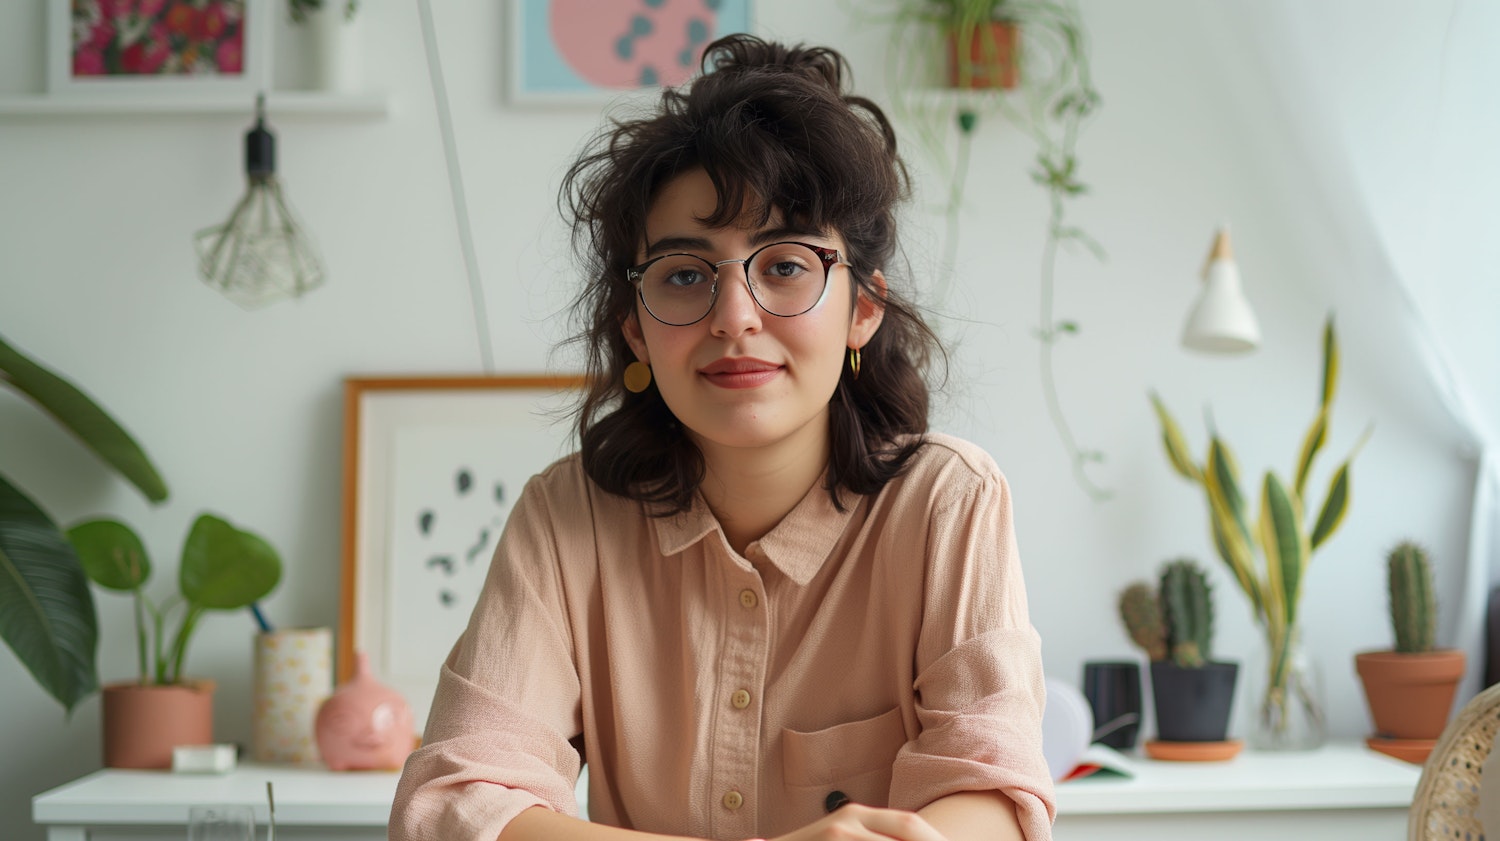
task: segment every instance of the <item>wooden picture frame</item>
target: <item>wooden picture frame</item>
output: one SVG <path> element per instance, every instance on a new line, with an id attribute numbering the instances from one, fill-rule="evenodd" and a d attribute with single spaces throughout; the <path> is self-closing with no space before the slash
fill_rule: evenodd
<path id="1" fill-rule="evenodd" d="M 187 99 L 237 93 L 251 97 L 270 86 L 271 40 L 275 15 L 283 0 L 195 0 L 186 4 L 169 0 L 141 0 L 127 5 L 104 0 L 45 0 L 47 12 L 46 75 L 48 94 L 62 96 L 109 96 L 172 95 Z"/>
<path id="2" fill-rule="evenodd" d="M 633 92 L 650 92 L 686 81 L 699 70 L 702 48 L 729 33 L 752 31 L 752 0 L 663 0 L 651 3 L 621 0 L 510 0 L 511 15 L 508 24 L 508 92 L 511 103 L 527 105 L 605 105 Z"/>
<path id="3" fill-rule="evenodd" d="M 530 477 L 575 449 L 572 423 L 564 411 L 586 380 L 577 374 L 530 376 L 458 376 L 348 377 L 344 382 L 342 574 L 337 672 L 341 683 L 352 675 L 355 651 L 367 654 L 375 677 L 403 694 L 421 723 L 425 721 L 443 661 L 467 623 L 509 509 Z"/>

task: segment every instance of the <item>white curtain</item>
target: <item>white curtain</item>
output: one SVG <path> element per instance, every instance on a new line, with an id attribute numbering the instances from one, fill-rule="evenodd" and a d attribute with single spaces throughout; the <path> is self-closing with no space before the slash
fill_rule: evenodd
<path id="1" fill-rule="evenodd" d="M 1500 578 L 1500 359 L 1500 50 L 1500 3 L 1470 0 L 1242 0 L 1222 7 L 1223 23 L 1242 40 L 1254 80 L 1284 123 L 1260 137 L 1281 137 L 1306 177 L 1306 199 L 1355 282 L 1338 294 L 1365 317 L 1379 318 L 1391 359 L 1408 354 L 1430 387 L 1430 395 L 1451 423 L 1451 442 L 1475 467 L 1473 503 L 1457 609 L 1443 611 L 1439 642 L 1466 649 L 1470 665 L 1457 704 L 1477 692 L 1484 670 L 1485 610 L 1490 589 Z"/>

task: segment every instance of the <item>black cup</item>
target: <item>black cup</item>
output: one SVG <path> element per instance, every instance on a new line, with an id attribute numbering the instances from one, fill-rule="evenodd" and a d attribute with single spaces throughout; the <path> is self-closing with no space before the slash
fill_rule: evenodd
<path id="1" fill-rule="evenodd" d="M 1135 746 L 1142 721 L 1141 671 L 1138 663 L 1131 661 L 1086 661 L 1084 665 L 1083 692 L 1091 707 L 1095 723 L 1092 741 L 1122 750 L 1129 750 Z"/>

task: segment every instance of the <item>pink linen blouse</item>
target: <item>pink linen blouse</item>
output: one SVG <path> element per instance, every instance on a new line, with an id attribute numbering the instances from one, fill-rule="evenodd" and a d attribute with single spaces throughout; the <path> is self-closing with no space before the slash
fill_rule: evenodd
<path id="1" fill-rule="evenodd" d="M 515 815 L 535 805 L 575 815 L 574 785 L 586 754 L 591 821 L 646 831 L 716 839 L 774 837 L 818 819 L 834 791 L 863 804 L 915 810 L 951 793 L 997 789 L 1012 799 L 1028 840 L 1049 839 L 1055 812 L 1052 783 L 1040 748 L 1044 687 L 1038 635 L 1030 624 L 1006 481 L 988 454 L 971 443 L 932 434 L 904 473 L 873 497 L 842 493 L 842 512 L 819 483 L 778 525 L 739 556 L 700 497 L 685 514 L 651 518 L 641 503 L 604 492 L 588 479 L 576 454 L 530 480 L 509 518 L 470 623 L 443 666 L 422 746 L 407 759 L 388 826 L 391 841 L 492 841 Z"/>

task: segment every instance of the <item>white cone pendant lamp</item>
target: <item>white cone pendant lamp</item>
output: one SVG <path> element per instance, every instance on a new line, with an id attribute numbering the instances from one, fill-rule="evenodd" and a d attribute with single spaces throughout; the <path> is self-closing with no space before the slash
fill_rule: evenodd
<path id="1" fill-rule="evenodd" d="M 1255 349 L 1260 341 L 1260 333 L 1256 317 L 1243 293 L 1237 264 L 1234 260 L 1227 227 L 1221 227 L 1217 233 L 1203 275 L 1203 289 L 1189 316 L 1182 338 L 1183 345 L 1194 350 L 1210 353 L 1242 353 Z"/>

